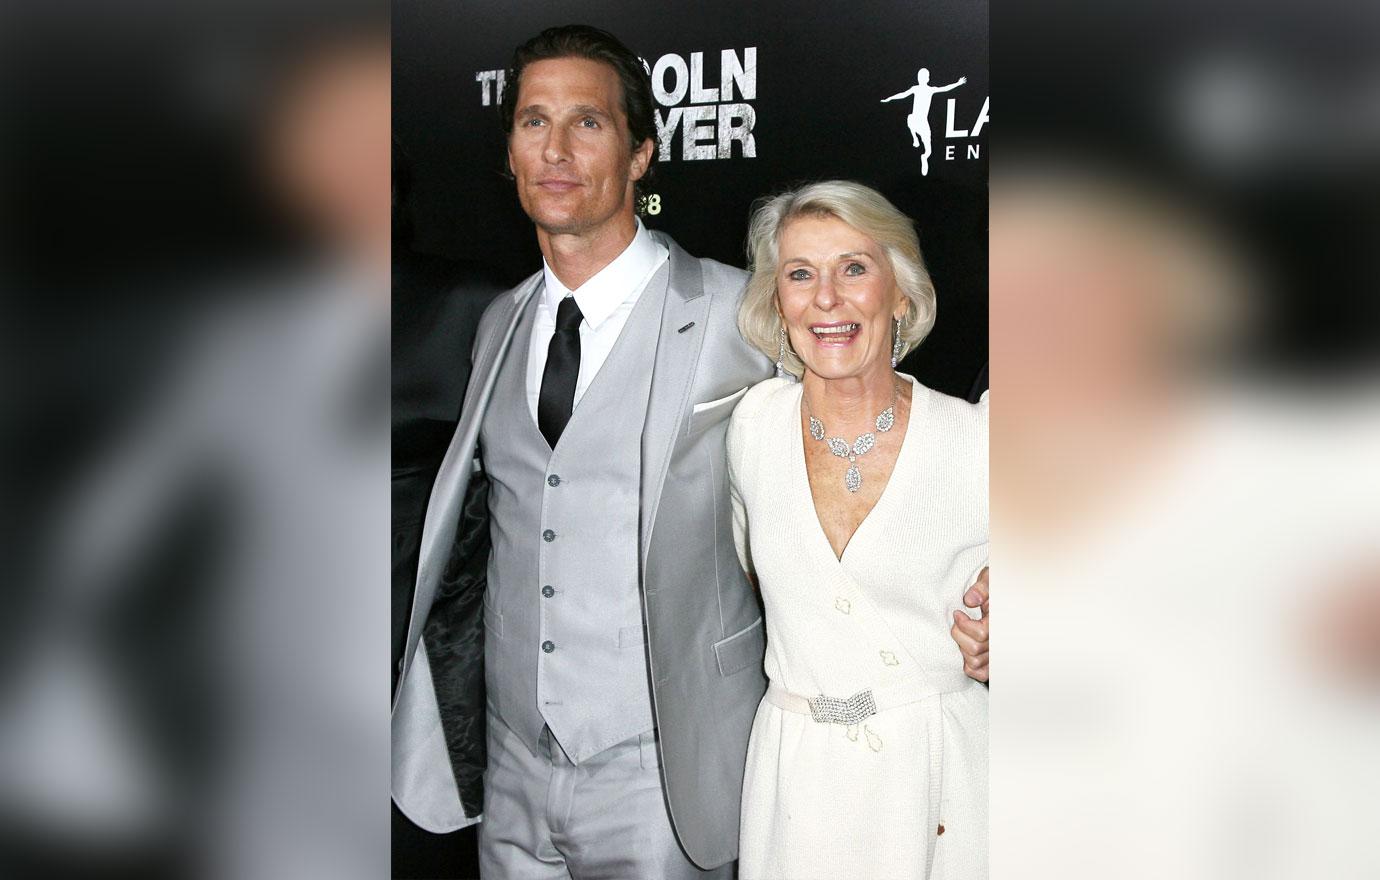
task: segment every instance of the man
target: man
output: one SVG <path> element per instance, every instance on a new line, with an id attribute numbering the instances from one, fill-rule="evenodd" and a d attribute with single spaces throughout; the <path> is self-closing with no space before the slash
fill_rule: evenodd
<path id="1" fill-rule="evenodd" d="M 481 868 L 487 877 L 728 877 L 736 856 L 741 784 L 752 717 L 764 691 L 764 632 L 756 593 L 736 561 L 724 465 L 727 419 L 744 390 L 771 374 L 771 365 L 739 338 L 735 321 L 744 272 L 688 255 L 667 236 L 647 231 L 634 215 L 636 191 L 657 153 L 650 80 L 638 57 L 602 30 L 572 25 L 545 31 L 516 50 L 503 105 L 511 166 L 522 205 L 536 226 L 545 268 L 489 307 L 478 330 L 472 378 L 460 424 L 433 488 L 423 535 L 417 587 L 394 718 L 394 797 L 400 808 L 422 826 L 441 831 L 478 819 L 460 808 L 432 686 L 434 648 L 416 651 L 479 451 L 490 486 L 492 546 L 484 611 L 489 753 L 480 841 Z"/>

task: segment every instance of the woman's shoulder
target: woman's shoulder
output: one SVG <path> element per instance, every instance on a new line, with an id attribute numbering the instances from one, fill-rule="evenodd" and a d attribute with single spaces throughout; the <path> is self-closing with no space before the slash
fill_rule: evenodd
<path id="1" fill-rule="evenodd" d="M 754 385 L 745 393 L 733 412 L 727 434 L 727 442 L 730 465 L 738 477 L 742 477 L 745 471 L 753 469 L 748 462 L 757 461 L 766 450 L 779 448 L 779 434 L 770 428 L 785 409 L 794 402 L 798 406 L 799 387 L 794 381 L 784 378 L 772 378 Z"/>
<path id="2" fill-rule="evenodd" d="M 980 439 L 985 445 L 989 424 L 988 392 L 984 393 L 978 402 L 973 402 L 932 389 L 913 377 L 907 376 L 913 385 L 912 406 L 924 417 L 925 423 L 930 430 L 938 430 L 955 438 L 969 436 Z"/>

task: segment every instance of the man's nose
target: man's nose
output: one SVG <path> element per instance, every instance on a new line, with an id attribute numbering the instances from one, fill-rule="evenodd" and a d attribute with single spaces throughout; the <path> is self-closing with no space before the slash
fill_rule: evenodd
<path id="1" fill-rule="evenodd" d="M 557 125 L 550 128 L 543 151 L 543 159 L 550 164 L 559 164 L 569 160 L 569 137 L 566 131 Z"/>

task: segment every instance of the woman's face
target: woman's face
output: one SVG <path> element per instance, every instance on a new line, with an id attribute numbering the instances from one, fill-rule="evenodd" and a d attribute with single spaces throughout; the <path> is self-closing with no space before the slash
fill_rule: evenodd
<path id="1" fill-rule="evenodd" d="M 800 217 L 786 223 L 780 236 L 777 300 L 793 348 L 809 371 L 825 379 L 858 378 L 890 372 L 893 321 L 902 317 L 907 307 L 883 249 L 869 237 L 835 217 Z"/>

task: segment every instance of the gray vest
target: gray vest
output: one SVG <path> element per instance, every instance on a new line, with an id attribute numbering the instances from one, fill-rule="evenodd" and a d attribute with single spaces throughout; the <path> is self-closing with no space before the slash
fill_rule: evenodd
<path id="1" fill-rule="evenodd" d="M 653 728 L 638 563 L 642 431 L 650 393 L 651 371 L 670 272 L 665 264 L 647 285 L 608 357 L 578 403 L 554 451 L 548 447 L 531 414 L 526 396 L 527 352 L 540 295 L 533 295 L 502 366 L 480 432 L 484 467 L 489 478 L 492 545 L 486 601 L 486 681 L 490 709 L 536 753 L 542 725 L 547 725 L 573 761 L 579 762 L 619 742 Z"/>

